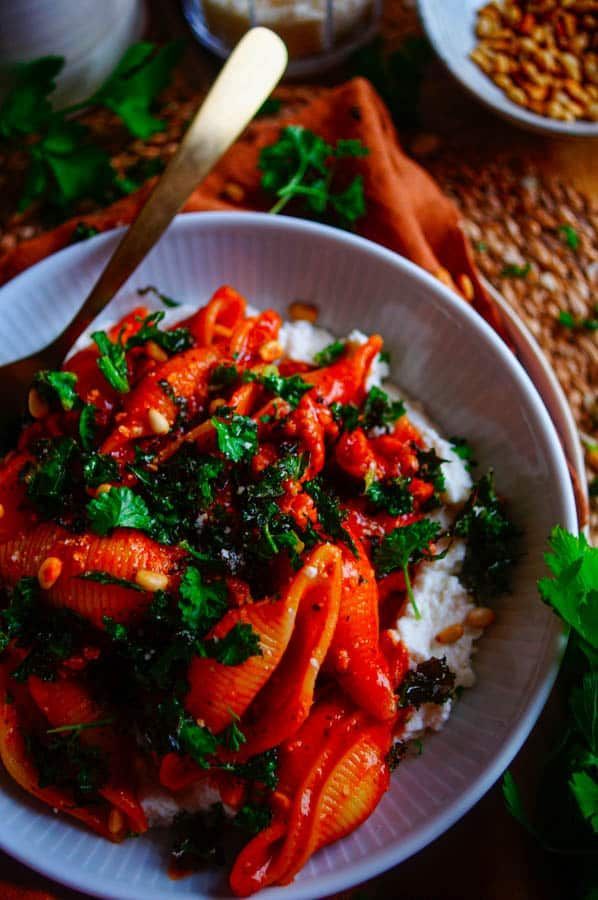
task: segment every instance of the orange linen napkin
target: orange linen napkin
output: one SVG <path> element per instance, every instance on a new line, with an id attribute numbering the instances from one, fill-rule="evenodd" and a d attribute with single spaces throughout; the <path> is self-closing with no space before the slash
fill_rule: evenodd
<path id="1" fill-rule="evenodd" d="M 325 90 L 298 112 L 255 121 L 210 174 L 196 189 L 185 205 L 184 211 L 247 209 L 267 210 L 274 201 L 261 190 L 257 163 L 260 149 L 276 141 L 282 125 L 292 122 L 305 126 L 332 143 L 341 138 L 358 138 L 371 151 L 367 157 L 346 163 L 363 176 L 368 213 L 356 224 L 358 233 L 407 257 L 459 291 L 502 334 L 500 316 L 478 278 L 466 237 L 460 227 L 456 207 L 441 192 L 429 175 L 403 153 L 388 111 L 368 81 L 358 78 L 329 90 Z M 68 244 L 75 226 L 82 220 L 102 231 L 131 222 L 152 188 L 149 183 L 135 193 L 94 214 L 76 217 L 53 230 L 23 243 L 0 258 L 0 284 L 28 267 Z"/>

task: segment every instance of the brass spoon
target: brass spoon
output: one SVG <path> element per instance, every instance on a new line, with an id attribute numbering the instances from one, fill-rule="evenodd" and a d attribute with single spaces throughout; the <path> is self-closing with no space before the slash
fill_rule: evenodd
<path id="1" fill-rule="evenodd" d="M 168 165 L 139 214 L 124 235 L 84 303 L 65 329 L 46 347 L 27 357 L 0 367 L 0 427 L 13 423 L 24 410 L 32 380 L 39 369 L 58 369 L 76 339 L 110 301 L 155 244 L 198 183 L 204 178 L 244 129 L 283 75 L 287 62 L 287 48 L 277 35 L 268 29 L 259 27 L 250 30 L 235 48 L 191 123 L 177 152 Z M 32 394 L 29 405 L 37 399 Z"/>

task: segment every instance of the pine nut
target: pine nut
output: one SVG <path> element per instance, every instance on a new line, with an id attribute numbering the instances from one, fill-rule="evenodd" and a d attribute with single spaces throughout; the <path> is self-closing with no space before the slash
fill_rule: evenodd
<path id="1" fill-rule="evenodd" d="M 295 301 L 289 305 L 289 312 L 290 318 L 294 321 L 302 320 L 307 321 L 313 324 L 316 322 L 319 314 L 319 310 L 317 306 L 300 301 Z"/>
<path id="2" fill-rule="evenodd" d="M 107 483 L 102 483 L 96 488 L 95 492 L 96 496 L 100 495 L 101 494 L 106 493 L 111 490 L 112 486 L 111 484 Z"/>
<path id="3" fill-rule="evenodd" d="M 4 517 L 5 513 L 5 509 L 3 505 L 3 504 L 0 503 L 0 519 Z"/>
<path id="4" fill-rule="evenodd" d="M 38 581 L 43 590 L 49 590 L 56 582 L 60 576 L 63 564 L 59 558 L 51 556 L 45 559 L 40 566 L 38 572 Z"/>
<path id="5" fill-rule="evenodd" d="M 450 644 L 454 643 L 462 637 L 464 633 L 464 626 L 460 623 L 455 623 L 455 624 L 448 626 L 436 635 L 436 639 L 439 643 L 446 644 Z"/>
<path id="6" fill-rule="evenodd" d="M 222 193 L 234 202 L 241 203 L 245 197 L 245 191 L 240 185 L 233 182 L 227 182 L 224 186 Z"/>
<path id="7" fill-rule="evenodd" d="M 34 419 L 41 419 L 48 415 L 49 409 L 48 405 L 35 388 L 31 388 L 28 395 L 28 406 L 29 412 Z"/>
<path id="8" fill-rule="evenodd" d="M 145 346 L 148 355 L 157 362 L 161 363 L 168 360 L 168 355 L 165 350 L 161 347 L 154 341 L 148 341 Z"/>
<path id="9" fill-rule="evenodd" d="M 110 812 L 108 818 L 108 829 L 111 834 L 116 835 L 123 832 L 125 823 L 124 818 L 120 810 L 115 807 Z"/>
<path id="10" fill-rule="evenodd" d="M 139 569 L 135 576 L 135 583 L 144 590 L 150 592 L 154 592 L 160 590 L 164 590 L 168 587 L 169 579 L 165 574 L 145 569 Z"/>
<path id="11" fill-rule="evenodd" d="M 167 418 L 161 412 L 151 407 L 148 413 L 148 422 L 153 433 L 159 435 L 167 434 L 170 430 L 170 425 Z"/>
<path id="12" fill-rule="evenodd" d="M 226 401 L 222 398 L 216 398 L 209 404 L 209 410 L 210 414 L 214 414 L 220 406 L 226 405 Z"/>
<path id="13" fill-rule="evenodd" d="M 271 340 L 262 346 L 259 351 L 259 355 L 262 360 L 266 362 L 271 362 L 278 358 L 282 355 L 283 349 L 279 342 L 275 340 Z"/>
<path id="14" fill-rule="evenodd" d="M 470 277 L 464 273 L 459 276 L 458 281 L 460 289 L 465 299 L 469 302 L 473 301 L 475 294 L 474 286 Z"/>
<path id="15" fill-rule="evenodd" d="M 469 612 L 466 619 L 466 624 L 471 627 L 476 628 L 486 628 L 494 622 L 496 617 L 494 612 L 492 609 L 485 607 L 477 607 Z"/>

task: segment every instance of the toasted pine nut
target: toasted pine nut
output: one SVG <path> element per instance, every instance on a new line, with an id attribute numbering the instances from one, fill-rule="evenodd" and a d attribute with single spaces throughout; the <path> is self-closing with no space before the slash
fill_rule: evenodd
<path id="1" fill-rule="evenodd" d="M 278 358 L 282 355 L 283 349 L 279 342 L 275 340 L 271 340 L 264 344 L 259 351 L 259 355 L 262 360 L 266 362 L 271 362 Z"/>
<path id="2" fill-rule="evenodd" d="M 168 360 L 168 355 L 165 350 L 161 347 L 154 341 L 148 341 L 146 345 L 146 350 L 149 356 L 157 362 L 164 362 Z"/>
<path id="3" fill-rule="evenodd" d="M 492 609 L 485 607 L 477 607 L 470 611 L 466 619 L 466 624 L 471 627 L 476 628 L 486 628 L 494 622 L 496 617 L 494 612 Z"/>
<path id="4" fill-rule="evenodd" d="M 115 807 L 113 807 L 108 816 L 108 829 L 111 834 L 115 835 L 120 833 L 124 830 L 125 820 L 120 810 Z"/>
<path id="5" fill-rule="evenodd" d="M 241 186 L 233 182 L 227 182 L 223 188 L 222 193 L 234 202 L 242 202 L 245 197 L 245 191 Z"/>
<path id="6" fill-rule="evenodd" d="M 165 574 L 145 569 L 139 569 L 135 576 L 135 583 L 144 590 L 150 592 L 154 592 L 160 590 L 164 590 L 168 587 L 169 579 Z"/>
<path id="7" fill-rule="evenodd" d="M 95 490 L 96 497 L 97 496 L 101 494 L 106 493 L 111 490 L 112 486 L 111 484 L 107 483 L 101 483 Z"/>
<path id="8" fill-rule="evenodd" d="M 216 323 L 213 327 L 214 334 L 222 336 L 227 338 L 232 335 L 232 328 Z"/>
<path id="9" fill-rule="evenodd" d="M 49 590 L 56 582 L 60 576 L 63 565 L 61 559 L 51 556 L 45 559 L 41 564 L 38 571 L 38 581 L 43 590 Z"/>
<path id="10" fill-rule="evenodd" d="M 289 314 L 292 321 L 303 320 L 313 323 L 312 324 L 316 322 L 319 314 L 318 306 L 300 301 L 295 301 L 289 305 Z"/>
<path id="11" fill-rule="evenodd" d="M 465 299 L 469 302 L 473 301 L 475 294 L 474 287 L 470 277 L 464 273 L 458 276 L 458 283 L 461 291 Z"/>
<path id="12" fill-rule="evenodd" d="M 455 623 L 455 624 L 448 626 L 436 635 L 436 639 L 439 643 L 446 644 L 450 644 L 454 643 L 462 637 L 464 633 L 464 626 L 460 623 Z"/>
<path id="13" fill-rule="evenodd" d="M 28 408 L 31 415 L 34 419 L 42 419 L 48 414 L 49 408 L 46 402 L 35 388 L 31 388 L 28 395 Z"/>
<path id="14" fill-rule="evenodd" d="M 3 505 L 3 504 L 0 503 L 0 519 L 4 517 L 5 513 L 5 509 Z"/>
<path id="15" fill-rule="evenodd" d="M 150 408 L 148 412 L 148 421 L 151 429 L 154 433 L 159 435 L 166 434 L 170 431 L 170 425 L 166 416 L 154 408 Z"/>

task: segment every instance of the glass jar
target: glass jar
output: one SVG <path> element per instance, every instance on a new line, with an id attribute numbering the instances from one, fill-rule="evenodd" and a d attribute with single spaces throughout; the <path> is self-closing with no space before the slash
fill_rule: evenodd
<path id="1" fill-rule="evenodd" d="M 292 76 L 304 76 L 335 66 L 374 36 L 382 13 L 382 0 L 183 0 L 183 9 L 190 26 L 201 43 L 221 57 L 226 57 L 232 48 L 249 28 L 260 25 L 270 28 L 284 40 L 289 52 L 288 74 Z"/>

